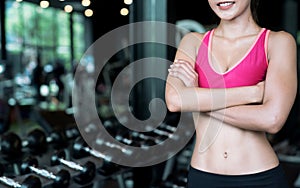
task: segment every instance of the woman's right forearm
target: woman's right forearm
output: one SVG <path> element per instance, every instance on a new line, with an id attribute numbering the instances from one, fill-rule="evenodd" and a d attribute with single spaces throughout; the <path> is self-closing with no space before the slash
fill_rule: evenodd
<path id="1" fill-rule="evenodd" d="M 262 88 L 257 85 L 253 86 L 235 87 L 237 88 L 214 89 L 194 87 L 187 87 L 179 81 L 174 79 L 169 79 L 173 81 L 167 82 L 166 89 L 166 100 L 167 106 L 170 111 L 177 112 L 181 111 L 198 112 L 205 112 L 218 110 L 223 109 L 229 107 L 247 104 L 258 103 L 262 102 Z"/>

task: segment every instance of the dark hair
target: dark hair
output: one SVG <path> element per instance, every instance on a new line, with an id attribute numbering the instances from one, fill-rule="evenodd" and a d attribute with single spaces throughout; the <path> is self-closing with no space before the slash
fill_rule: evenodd
<path id="1" fill-rule="evenodd" d="M 258 12 L 259 0 L 251 0 L 251 6 L 250 4 L 251 12 L 254 20 L 258 25 L 259 21 L 258 16 Z"/>

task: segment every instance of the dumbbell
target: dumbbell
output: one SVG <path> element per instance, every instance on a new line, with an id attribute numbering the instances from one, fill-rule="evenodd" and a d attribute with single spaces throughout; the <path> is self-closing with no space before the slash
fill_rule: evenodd
<path id="1" fill-rule="evenodd" d="M 73 149 L 73 154 L 74 158 L 80 158 L 90 156 L 88 155 L 93 156 L 97 158 L 101 158 L 107 161 L 111 161 L 112 160 L 112 156 L 107 155 L 88 147 L 87 143 L 84 141 L 82 137 L 77 137 L 74 141 L 72 149 Z M 108 148 L 120 150 L 123 153 L 130 155 L 132 154 L 132 151 L 115 144 L 108 142 L 101 141 L 98 139 L 95 141 L 100 145 L 104 145 L 108 147 Z"/>
<path id="2" fill-rule="evenodd" d="M 28 148 L 32 151 L 41 152 L 45 150 L 46 146 L 46 140 L 45 135 L 40 134 L 40 131 L 32 131 L 27 135 L 27 139 L 25 140 L 21 140 L 21 139 L 17 134 L 13 132 L 9 132 L 3 135 L 1 139 L 1 151 L 4 155 L 11 156 L 17 156 L 22 152 L 22 148 Z"/>
<path id="3" fill-rule="evenodd" d="M 40 179 L 34 176 L 29 176 L 21 183 L 17 182 L 14 180 L 10 178 L 3 176 L 1 176 L 0 179 L 1 183 L 9 187 L 20 188 L 41 188 L 42 186 Z"/>
<path id="4" fill-rule="evenodd" d="M 56 149 L 65 147 L 67 142 L 66 143 L 67 139 L 65 133 L 62 131 L 55 130 L 51 132 L 49 136 L 46 135 L 45 132 L 40 129 L 37 128 L 28 133 L 27 140 L 28 143 L 25 142 L 24 145 L 27 145 L 31 148 L 37 148 L 37 150 L 41 150 L 41 149 L 50 144 Z"/>
<path id="5" fill-rule="evenodd" d="M 95 150 L 94 150 L 87 146 L 86 142 L 81 138 L 83 137 L 79 137 L 75 139 L 73 146 L 73 154 L 74 158 L 80 158 L 89 156 L 93 156 L 97 158 L 103 159 L 103 160 L 101 168 L 98 169 L 98 172 L 102 175 L 106 176 L 110 175 L 115 172 L 119 170 L 120 170 L 120 166 L 112 162 L 112 157 L 104 154 Z"/>
<path id="6" fill-rule="evenodd" d="M 70 179 L 70 173 L 66 170 L 61 170 L 56 174 L 47 170 L 38 168 L 38 161 L 36 158 L 29 156 L 29 157 L 25 159 L 25 160 L 21 165 L 21 174 L 25 174 L 32 173 L 36 174 L 39 176 L 52 180 L 53 182 L 52 184 L 54 188 L 66 187 L 69 185 Z"/>
<path id="7" fill-rule="evenodd" d="M 31 175 L 25 178 L 23 182 L 21 183 L 18 182 L 13 179 L 9 178 L 10 177 L 3 176 L 4 170 L 4 169 L 3 165 L 0 165 L 0 180 L 1 184 L 5 185 L 9 187 L 20 188 L 41 188 L 42 186 L 42 184 L 39 178 L 35 176 Z"/>
<path id="8" fill-rule="evenodd" d="M 18 135 L 16 133 L 10 132 L 8 132 L 1 136 L 0 149 L 2 154 L 6 157 L 12 158 L 11 157 L 15 158 L 20 156 L 22 147 L 22 142 Z"/>
<path id="9" fill-rule="evenodd" d="M 176 131 L 177 129 L 177 128 L 171 125 L 165 124 L 167 123 L 163 123 L 158 127 L 160 127 L 172 133 Z"/>
<path id="10" fill-rule="evenodd" d="M 149 136 L 142 133 L 135 132 L 128 129 L 123 126 L 120 126 L 120 123 L 113 121 L 115 120 L 111 120 L 109 121 L 105 121 L 105 125 L 104 123 L 105 128 L 111 135 L 113 137 L 120 142 L 127 145 L 138 147 L 142 147 L 147 148 L 156 144 L 157 143 L 161 143 L 162 141 L 157 138 L 158 136 L 155 134 L 156 137 Z M 133 152 L 129 150 L 119 146 L 115 144 L 112 145 L 116 148 L 117 147 L 122 150 L 123 153 L 131 153 Z M 103 143 L 108 145 L 110 143 Z"/>
<path id="11" fill-rule="evenodd" d="M 9 132 L 5 134 L 1 137 L 1 141 L 0 145 L 2 154 L 3 154 L 10 157 L 11 156 L 18 156 L 22 153 L 22 148 L 27 148 L 32 151 L 30 152 L 40 153 L 45 152 L 45 151 L 47 147 L 46 146 L 50 143 L 54 143 L 58 146 L 61 146 L 65 144 L 64 139 L 65 141 L 63 134 L 59 132 L 54 132 L 49 136 L 47 137 L 43 131 L 38 129 L 35 129 L 27 134 L 27 139 L 23 140 L 15 133 L 13 132 Z"/>
<path id="12" fill-rule="evenodd" d="M 27 135 L 26 139 L 23 139 L 22 142 L 22 148 L 28 148 L 31 152 L 38 153 L 42 153 L 46 151 L 47 147 L 46 136 L 42 131 L 38 129 L 33 129 L 35 130 L 30 131 Z"/>
<path id="13" fill-rule="evenodd" d="M 51 160 L 51 165 L 63 165 L 71 169 L 79 172 L 79 174 L 73 177 L 74 181 L 79 184 L 86 184 L 90 182 L 94 179 L 96 171 L 96 167 L 94 163 L 90 161 L 88 161 L 83 165 L 64 159 L 66 158 L 66 154 L 64 150 L 58 150 L 52 155 Z"/>
<path id="14" fill-rule="evenodd" d="M 132 138 L 136 140 L 137 140 L 137 141 L 140 145 L 142 147 L 147 147 L 152 146 L 158 144 L 162 142 L 162 140 L 161 140 L 157 137 L 150 136 L 142 133 L 136 132 L 132 132 L 131 135 Z"/>
<path id="15" fill-rule="evenodd" d="M 136 147 L 148 148 L 150 146 L 156 145 L 157 143 L 161 143 L 162 141 L 157 138 L 151 136 L 145 135 L 145 134 L 133 131 L 128 131 L 124 133 L 117 133 L 115 137 L 116 140 L 124 144 Z M 129 150 L 130 153 L 133 153 L 131 152 L 133 151 Z"/>
<path id="16" fill-rule="evenodd" d="M 158 137 L 159 139 L 163 141 L 164 140 L 168 138 L 175 140 L 178 140 L 179 138 L 179 136 L 171 132 L 164 130 L 159 129 L 155 129 L 151 132 L 149 132 L 149 135 L 153 135 L 154 137 Z"/>

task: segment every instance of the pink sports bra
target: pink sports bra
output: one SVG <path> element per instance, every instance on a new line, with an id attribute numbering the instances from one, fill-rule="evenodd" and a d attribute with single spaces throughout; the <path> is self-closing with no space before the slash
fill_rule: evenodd
<path id="1" fill-rule="evenodd" d="M 267 41 L 269 33 L 269 30 L 262 28 L 255 41 L 243 58 L 239 61 L 232 67 L 224 73 L 220 73 L 216 72 L 210 63 L 210 58 L 209 54 L 211 50 L 211 38 L 213 34 L 214 30 L 207 31 L 204 36 L 201 44 L 199 48 L 195 66 L 195 69 L 198 74 L 198 79 L 199 87 L 206 88 L 229 88 L 234 87 L 254 85 L 264 80 L 266 75 L 268 65 L 267 52 L 266 54 L 267 46 Z"/>

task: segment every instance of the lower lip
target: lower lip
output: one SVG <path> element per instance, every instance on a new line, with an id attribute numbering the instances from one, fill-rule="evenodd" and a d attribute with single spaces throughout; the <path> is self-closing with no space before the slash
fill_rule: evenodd
<path id="1" fill-rule="evenodd" d="M 231 4 L 227 6 L 218 6 L 220 10 L 227 10 L 231 8 L 234 4 Z"/>

